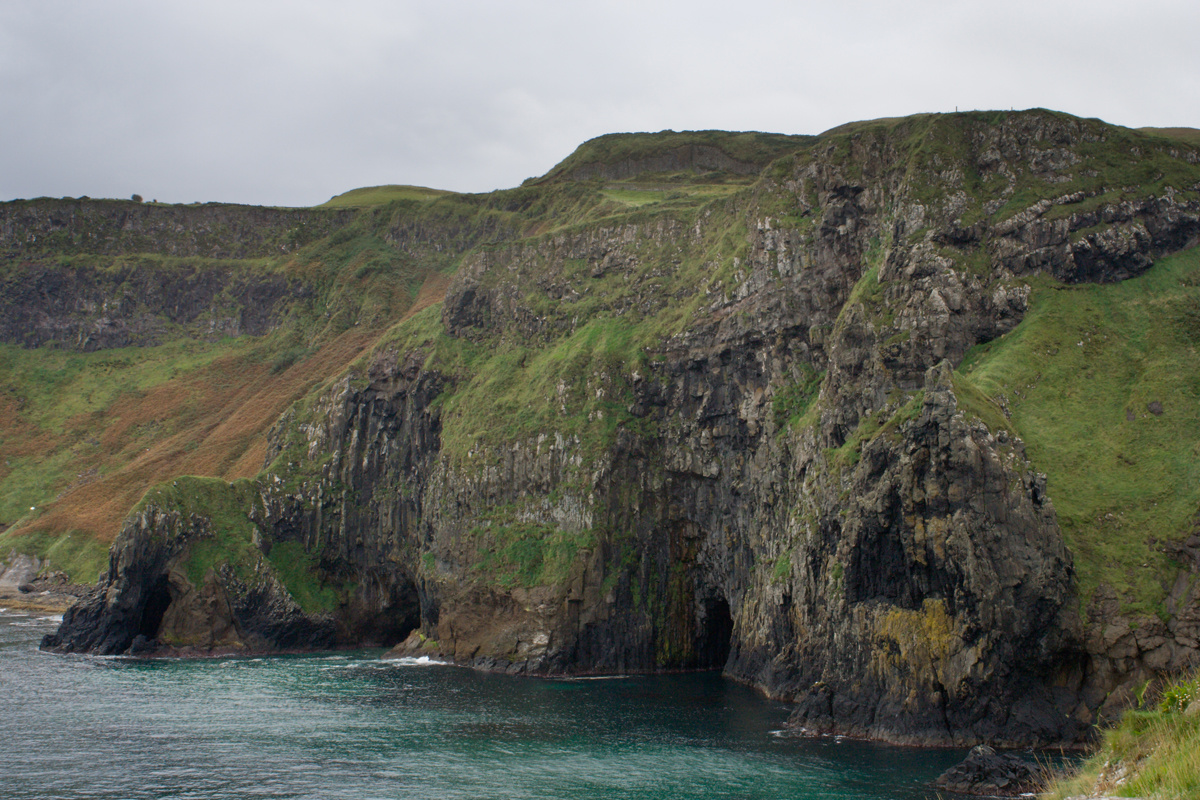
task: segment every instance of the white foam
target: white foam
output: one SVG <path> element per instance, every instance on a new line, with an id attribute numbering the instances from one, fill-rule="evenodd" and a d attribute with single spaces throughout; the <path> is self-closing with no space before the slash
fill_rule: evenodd
<path id="1" fill-rule="evenodd" d="M 450 662 L 434 659 L 428 656 L 421 656 L 419 657 L 403 657 L 391 659 L 387 659 L 386 663 L 397 666 L 447 666 L 452 665 Z"/>

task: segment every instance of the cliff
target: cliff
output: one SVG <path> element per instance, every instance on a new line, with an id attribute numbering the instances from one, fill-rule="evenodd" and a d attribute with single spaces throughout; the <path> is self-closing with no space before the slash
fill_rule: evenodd
<path id="1" fill-rule="evenodd" d="M 110 653 L 393 644 L 483 668 L 535 674 L 714 668 L 795 703 L 794 726 L 909 742 L 1035 744 L 1078 741 L 1096 717 L 1128 703 L 1133 686 L 1200 660 L 1193 521 L 1199 502 L 1187 472 L 1110 497 L 1076 490 L 1096 474 L 1188 462 L 1196 407 L 1186 388 L 1200 376 L 1192 329 L 1200 272 L 1200 150 L 1183 144 L 1049 111 L 920 117 L 858 124 L 790 144 L 752 175 L 695 149 L 686 165 L 673 139 L 607 158 L 602 174 L 559 167 L 541 182 L 486 201 L 511 222 L 463 248 L 444 301 L 397 323 L 335 380 L 298 401 L 273 427 L 264 470 L 247 483 L 152 488 L 125 524 L 98 589 L 69 612 L 46 648 Z M 621 179 L 691 164 L 728 171 L 633 203 L 629 186 L 570 183 L 581 178 Z M 1060 457 L 1078 436 L 1070 420 L 1110 406 L 1124 414 L 1091 429 L 1094 464 Z M 1143 528 L 1136 542 L 1107 522 L 1127 510 Z M 1129 367 L 1092 375 L 1109 357 Z"/>

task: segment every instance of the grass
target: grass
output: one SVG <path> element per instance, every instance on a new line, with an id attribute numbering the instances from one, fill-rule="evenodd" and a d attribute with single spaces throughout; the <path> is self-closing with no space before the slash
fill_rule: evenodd
<path id="1" fill-rule="evenodd" d="M 482 556 L 473 569 L 488 583 L 502 588 L 531 587 L 543 585 L 560 585 L 568 578 L 581 550 L 596 547 L 596 538 L 590 531 L 566 531 L 554 526 L 531 522 L 511 522 L 507 524 L 492 524 L 472 530 L 472 536 L 483 549 Z"/>
<path id="2" fill-rule="evenodd" d="M 1022 437 L 1034 466 L 1048 475 L 1049 494 L 1074 559 L 1084 600 L 1102 582 L 1114 587 L 1125 598 L 1126 610 L 1163 615 L 1162 599 L 1179 566 L 1163 553 L 1159 543 L 1181 540 L 1194 530 L 1196 509 L 1200 506 L 1200 448 L 1195 437 L 1200 415 L 1200 248 L 1162 259 L 1144 275 L 1115 285 L 1060 286 L 1047 279 L 1036 280 L 1027 317 L 1009 335 L 972 350 L 962 362 L 956 384 L 963 387 L 962 398 L 971 403 L 971 387 L 980 393 L 974 405 L 987 408 L 989 424 L 1009 427 Z M 999 419 L 999 406 L 1006 403 L 1012 418 Z"/>
<path id="3" fill-rule="evenodd" d="M 86 585 L 94 584 L 107 569 L 109 559 L 108 545 L 99 541 L 87 531 L 69 530 L 62 533 L 49 533 L 45 531 L 38 531 L 19 537 L 0 533 L 0 549 L 7 553 L 12 550 L 36 555 L 45 562 L 43 572 L 61 571 L 67 574 L 71 582 Z"/>
<path id="4" fill-rule="evenodd" d="M 0 521 L 11 526 L 0 537 L 0 546 L 46 557 L 59 536 L 89 537 L 101 551 L 117 535 L 124 517 L 149 485 L 189 474 L 233 479 L 255 475 L 264 463 L 267 430 L 291 403 L 346 365 L 376 339 L 381 332 L 356 328 L 301 354 L 289 352 L 291 340 L 281 334 L 278 338 L 228 340 L 216 344 L 174 343 L 157 348 L 77 353 L 0 347 L 10 383 L 0 397 Z M 96 559 L 77 556 L 66 569 L 74 578 L 90 582 L 95 579 Z M 291 364 L 279 364 L 281 353 Z"/>
<path id="5" fill-rule="evenodd" d="M 1193 145 L 1200 146 L 1200 130 L 1195 128 L 1183 127 L 1144 127 L 1139 129 L 1141 132 L 1170 139 L 1175 139 Z"/>
<path id="6" fill-rule="evenodd" d="M 663 131 L 656 133 L 621 133 L 604 135 L 585 142 L 573 153 L 535 183 L 539 183 L 566 176 L 590 165 L 599 164 L 609 165 L 625 161 L 645 159 L 674 149 L 692 146 L 708 146 L 718 148 L 737 161 L 763 166 L 776 158 L 803 147 L 816 137 L 751 132 L 739 133 L 711 131 Z"/>
<path id="7" fill-rule="evenodd" d="M 277 542 L 271 546 L 268 558 L 277 575 L 290 594 L 304 612 L 311 615 L 333 611 L 340 605 L 343 597 L 353 591 L 353 584 L 337 588 L 323 583 L 320 579 L 317 559 L 298 542 Z"/>
<path id="8" fill-rule="evenodd" d="M 1126 797 L 1143 797 L 1158 800 L 1192 800 L 1200 795 L 1200 713 L 1186 713 L 1187 705 L 1200 695 L 1200 677 L 1181 678 L 1166 688 L 1163 702 L 1151 710 L 1127 711 L 1116 726 L 1104 732 L 1098 749 L 1073 776 L 1056 781 L 1043 796 L 1048 800 L 1063 800 L 1068 797 L 1096 793 Z"/>
<path id="9" fill-rule="evenodd" d="M 354 189 L 335 196 L 316 208 L 359 208 L 383 205 L 399 200 L 414 200 L 419 201 L 432 200 L 451 193 L 447 191 L 408 185 L 384 185 Z"/>
<path id="10" fill-rule="evenodd" d="M 799 375 L 792 381 L 778 388 L 772 398 L 772 409 L 777 429 L 781 432 L 794 426 L 799 427 L 799 423 L 818 395 L 825 373 L 816 371 L 808 364 L 800 363 L 798 369 Z"/>
<path id="11" fill-rule="evenodd" d="M 443 450 L 460 462 L 474 452 L 504 443 L 530 439 L 545 432 L 580 438 L 585 452 L 595 455 L 612 441 L 618 426 L 634 422 L 627 408 L 631 402 L 630 375 L 644 359 L 635 326 L 620 319 L 597 318 L 543 350 L 512 343 L 493 348 L 441 337 L 429 362 L 463 378 L 443 401 Z"/>
<path id="12" fill-rule="evenodd" d="M 192 543 L 184 565 L 185 573 L 193 586 L 199 587 L 208 573 L 225 565 L 231 565 L 240 578 L 250 578 L 252 566 L 259 560 L 258 550 L 252 542 L 255 526 L 248 516 L 257 501 L 257 488 L 246 479 L 230 483 L 220 479 L 184 476 L 150 488 L 134 508 L 135 512 L 152 505 L 161 510 L 178 512 L 184 521 L 199 519 L 206 520 L 208 534 Z"/>

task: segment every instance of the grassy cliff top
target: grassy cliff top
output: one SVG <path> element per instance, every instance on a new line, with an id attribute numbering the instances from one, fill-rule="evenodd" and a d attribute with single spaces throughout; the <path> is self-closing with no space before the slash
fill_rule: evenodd
<path id="1" fill-rule="evenodd" d="M 681 131 L 666 130 L 655 133 L 618 133 L 605 135 L 586 141 L 569 156 L 533 183 L 538 184 L 558 179 L 576 179 L 623 166 L 630 172 L 670 173 L 681 172 L 732 172 L 736 174 L 756 173 L 773 160 L 803 147 L 817 137 L 754 132 L 698 131 Z M 691 157 L 683 156 L 681 169 L 655 169 L 664 158 L 678 157 L 690 149 Z M 694 158 L 696 149 L 718 158 L 706 160 Z M 728 160 L 722 169 L 718 152 Z"/>
<path id="2" fill-rule="evenodd" d="M 1185 127 L 1145 127 L 1137 129 L 1142 132 L 1167 138 L 1176 139 L 1192 145 L 1200 145 L 1200 129 Z"/>
<path id="3" fill-rule="evenodd" d="M 447 191 L 417 186 L 392 184 L 353 189 L 335 196 L 315 208 L 361 208 L 382 205 L 398 200 L 430 200 L 453 193 Z"/>

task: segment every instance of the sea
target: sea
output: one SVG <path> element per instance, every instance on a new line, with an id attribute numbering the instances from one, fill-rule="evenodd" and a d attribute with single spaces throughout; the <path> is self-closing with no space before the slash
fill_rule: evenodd
<path id="1" fill-rule="evenodd" d="M 141 659 L 47 654 L 36 649 L 43 635 L 54 631 L 60 619 L 37 613 L 0 609 L 0 797 L 4 800 L 187 798 L 295 798 L 364 800 L 480 798 L 629 799 L 931 800 L 939 796 L 927 783 L 965 756 L 964 750 L 901 747 L 836 738 L 806 738 L 785 730 L 789 707 L 714 673 L 571 679 L 546 679 L 487 674 L 423 659 L 384 660 L 377 650 L 263 657 L 198 659 Z"/>

